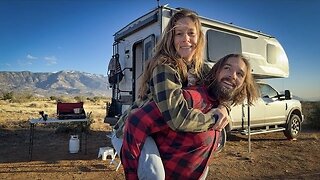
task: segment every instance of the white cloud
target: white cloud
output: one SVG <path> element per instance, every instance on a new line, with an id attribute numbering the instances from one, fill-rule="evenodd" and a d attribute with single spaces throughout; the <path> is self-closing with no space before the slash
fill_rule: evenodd
<path id="1" fill-rule="evenodd" d="M 49 57 L 44 57 L 45 62 L 46 60 L 46 65 L 50 65 L 57 64 L 57 58 L 54 56 L 47 56 Z"/>
<path id="2" fill-rule="evenodd" d="M 34 60 L 39 58 L 34 56 L 33 56 L 29 54 L 27 55 L 27 59 L 29 59 Z"/>

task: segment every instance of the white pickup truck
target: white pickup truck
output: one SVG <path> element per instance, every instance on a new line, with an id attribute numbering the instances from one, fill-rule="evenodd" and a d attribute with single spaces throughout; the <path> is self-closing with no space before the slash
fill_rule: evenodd
<path id="1" fill-rule="evenodd" d="M 299 132 L 301 131 L 301 124 L 304 119 L 302 112 L 301 105 L 300 101 L 291 98 L 291 94 L 289 90 L 286 90 L 284 94 L 281 94 L 268 84 L 262 82 L 258 82 L 260 89 L 261 97 L 253 104 L 255 105 L 249 107 L 250 114 L 248 114 L 248 108 L 247 104 L 239 105 L 233 107 L 230 114 L 231 120 L 227 126 L 222 132 L 222 137 L 221 135 L 220 142 L 219 151 L 221 151 L 224 146 L 226 141 L 227 133 L 237 131 L 243 134 L 248 135 L 248 118 L 250 115 L 250 134 L 256 134 L 267 133 L 272 132 L 283 131 L 285 136 L 289 139 L 293 139 L 297 137 Z"/>

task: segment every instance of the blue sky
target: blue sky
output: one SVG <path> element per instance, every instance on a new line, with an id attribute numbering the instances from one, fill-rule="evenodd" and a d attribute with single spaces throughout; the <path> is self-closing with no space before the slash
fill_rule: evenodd
<path id="1" fill-rule="evenodd" d="M 74 70 L 106 75 L 107 65 L 112 53 L 113 34 L 130 22 L 157 6 L 157 0 L 51 0 L 0 0 L 0 71 L 16 71 L 53 72 L 63 70 Z M 319 11 L 320 1 L 316 0 L 266 0 L 262 1 L 254 0 L 160 0 L 161 5 L 167 4 L 171 7 L 184 7 L 194 10 L 203 16 L 225 22 L 231 22 L 236 25 L 254 30 L 258 30 L 276 37 L 283 46 L 289 59 L 290 69 L 290 78 L 272 80 L 271 84 L 280 91 L 290 89 L 293 94 L 306 99 L 315 99 L 320 100 L 320 82 L 318 78 L 320 70 L 320 15 Z"/>

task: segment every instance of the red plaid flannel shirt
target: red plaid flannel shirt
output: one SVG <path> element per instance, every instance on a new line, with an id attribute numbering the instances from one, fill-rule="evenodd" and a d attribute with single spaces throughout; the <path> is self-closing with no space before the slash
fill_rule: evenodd
<path id="1" fill-rule="evenodd" d="M 138 179 L 137 172 L 138 162 L 141 150 L 147 136 L 152 136 L 156 142 L 164 165 L 166 179 L 198 179 L 203 173 L 212 152 L 217 146 L 217 141 L 219 134 L 217 131 L 211 130 L 204 132 L 199 132 L 195 133 L 191 132 L 180 132 L 172 130 L 167 124 L 163 118 L 155 102 L 150 102 L 130 115 L 125 125 L 123 145 L 121 152 L 121 160 L 124 168 L 126 179 Z M 205 88 L 203 87 L 194 87 L 184 90 L 183 94 L 189 105 L 194 108 L 200 109 L 205 113 L 213 107 L 217 107 L 218 102 L 210 99 Z"/>

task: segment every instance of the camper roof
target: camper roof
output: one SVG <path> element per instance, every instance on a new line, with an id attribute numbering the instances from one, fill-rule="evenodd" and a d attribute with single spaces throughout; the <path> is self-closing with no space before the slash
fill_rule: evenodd
<path id="1" fill-rule="evenodd" d="M 201 16 L 199 16 L 202 24 L 202 29 L 206 36 L 205 57 L 205 61 L 208 63 L 213 63 L 225 55 L 231 53 L 241 53 L 248 58 L 253 69 L 252 73 L 258 78 L 283 78 L 289 76 L 289 64 L 287 56 L 281 45 L 275 37 L 261 32 L 252 30 L 237 26 L 236 25 L 215 20 Z M 161 6 L 154 9 L 142 16 L 136 19 L 118 31 L 114 35 L 114 47 L 126 48 L 126 52 L 130 53 L 135 43 L 144 39 L 151 35 L 155 35 L 155 42 L 160 37 L 161 33 L 171 17 L 178 9 L 172 8 L 165 6 Z M 127 60 L 122 59 L 122 53 L 120 58 L 123 62 Z M 128 61 L 133 61 L 129 57 Z"/>

